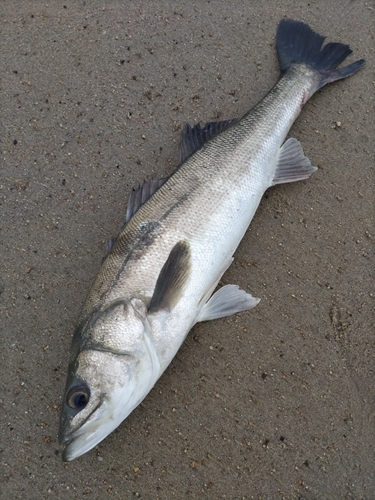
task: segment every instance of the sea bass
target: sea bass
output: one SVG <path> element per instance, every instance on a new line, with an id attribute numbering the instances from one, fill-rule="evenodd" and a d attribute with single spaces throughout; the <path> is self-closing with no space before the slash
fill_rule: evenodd
<path id="1" fill-rule="evenodd" d="M 340 42 L 323 45 L 324 38 L 301 22 L 283 18 L 277 29 L 277 48 L 281 69 L 280 79 L 268 94 L 241 119 L 183 128 L 180 164 L 168 179 L 146 182 L 131 193 L 125 224 L 104 260 L 79 317 L 73 338 L 65 393 L 61 411 L 59 439 L 64 448 L 63 460 L 70 461 L 92 449 L 120 424 L 143 400 L 172 360 L 190 330 L 197 322 L 211 320 L 251 309 L 260 301 L 234 285 L 226 285 L 213 293 L 222 275 L 232 263 L 234 253 L 249 225 L 264 193 L 270 186 L 307 179 L 316 169 L 304 155 L 300 143 L 292 137 L 285 142 L 286 135 L 308 99 L 325 84 L 353 75 L 365 64 L 363 59 L 342 68 L 336 69 L 352 51 Z"/>

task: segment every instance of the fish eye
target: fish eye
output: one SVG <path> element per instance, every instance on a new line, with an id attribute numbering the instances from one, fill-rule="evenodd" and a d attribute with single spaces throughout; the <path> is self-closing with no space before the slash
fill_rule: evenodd
<path id="1" fill-rule="evenodd" d="M 66 400 L 69 407 L 74 409 L 81 410 L 87 405 L 90 397 L 89 389 L 84 386 L 77 386 L 70 389 L 67 396 Z"/>

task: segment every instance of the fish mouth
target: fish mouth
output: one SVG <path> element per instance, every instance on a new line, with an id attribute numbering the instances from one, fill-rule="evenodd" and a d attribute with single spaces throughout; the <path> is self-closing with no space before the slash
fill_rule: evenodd
<path id="1" fill-rule="evenodd" d="M 103 432 L 98 432 L 99 429 L 103 430 L 103 422 L 99 421 L 96 425 L 91 426 L 88 428 L 84 426 L 74 433 L 74 432 L 59 442 L 64 446 L 62 454 L 62 461 L 69 462 L 82 455 L 94 447 L 108 435 L 110 431 L 103 436 Z"/>
<path id="2" fill-rule="evenodd" d="M 67 438 L 63 441 L 60 441 L 60 444 L 65 447 L 64 448 L 62 452 L 62 459 L 64 462 L 68 462 L 74 459 L 74 458 L 71 457 L 71 453 L 69 452 L 69 448 L 70 444 L 74 441 L 75 438 Z"/>
<path id="3" fill-rule="evenodd" d="M 106 412 L 106 404 L 103 405 L 104 401 L 100 401 L 97 405 L 87 417 L 84 423 L 82 424 L 75 430 L 66 435 L 61 430 L 59 437 L 59 444 L 64 447 L 62 454 L 63 461 L 71 461 L 90 450 L 103 439 L 102 434 L 97 432 L 103 425 L 103 419 Z"/>
<path id="4" fill-rule="evenodd" d="M 92 439 L 94 438 L 95 430 L 93 432 L 87 435 L 87 433 L 76 436 L 71 437 L 66 439 L 62 444 L 64 447 L 62 454 L 62 460 L 65 462 L 69 462 L 82 455 L 94 447 L 103 438 Z"/>

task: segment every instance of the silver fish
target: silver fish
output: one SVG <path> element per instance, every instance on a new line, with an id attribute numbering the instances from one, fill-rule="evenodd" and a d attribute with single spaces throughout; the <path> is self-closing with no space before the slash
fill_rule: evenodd
<path id="1" fill-rule="evenodd" d="M 307 179 L 316 169 L 304 155 L 300 144 L 295 138 L 284 141 L 290 128 L 308 99 L 325 84 L 350 76 L 364 66 L 364 60 L 360 60 L 340 69 L 336 68 L 352 52 L 347 45 L 336 43 L 323 44 L 324 38 L 301 22 L 285 19 L 280 22 L 277 32 L 277 47 L 281 69 L 280 79 L 268 94 L 241 119 L 192 127 L 186 125 L 182 137 L 181 164 L 168 179 L 146 183 L 131 193 L 125 226 L 111 245 L 81 312 L 73 338 L 65 393 L 62 405 L 59 436 L 61 445 L 65 445 L 63 460 L 70 461 L 90 450 L 118 426 L 146 396 L 174 357 L 189 331 L 198 322 L 219 318 L 252 308 L 260 301 L 234 285 L 225 285 L 213 294 L 221 277 L 233 261 L 233 255 L 252 219 L 264 193 L 271 185 Z"/>

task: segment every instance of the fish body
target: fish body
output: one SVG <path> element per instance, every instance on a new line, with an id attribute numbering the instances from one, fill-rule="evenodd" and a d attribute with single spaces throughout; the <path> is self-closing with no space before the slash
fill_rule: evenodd
<path id="1" fill-rule="evenodd" d="M 60 420 L 60 442 L 65 445 L 63 460 L 72 460 L 91 449 L 116 428 L 145 397 L 172 360 L 191 328 L 198 322 L 219 318 L 253 308 L 260 301 L 234 285 L 226 285 L 213 294 L 222 275 L 230 265 L 235 251 L 245 233 L 266 190 L 276 184 L 306 179 L 316 170 L 304 155 L 300 143 L 293 138 L 284 142 L 290 128 L 304 105 L 314 92 L 327 83 L 349 76 L 361 68 L 365 61 L 358 61 L 340 69 L 335 69 L 351 52 L 348 46 L 336 43 L 321 48 L 324 38 L 314 32 L 305 24 L 291 20 L 283 20 L 278 27 L 277 44 L 281 68 L 281 77 L 271 91 L 241 119 L 185 128 L 182 140 L 182 163 L 168 179 L 146 183 L 131 195 L 126 223 L 105 259 L 84 305 L 73 337 L 67 382 Z"/>

